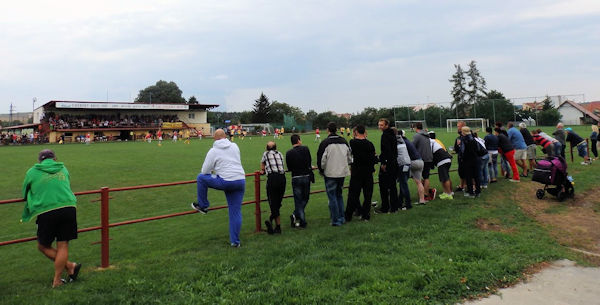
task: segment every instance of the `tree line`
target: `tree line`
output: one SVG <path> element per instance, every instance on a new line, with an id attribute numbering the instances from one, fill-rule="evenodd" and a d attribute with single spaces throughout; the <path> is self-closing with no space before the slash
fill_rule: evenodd
<path id="1" fill-rule="evenodd" d="M 263 93 L 255 100 L 252 109 L 236 112 L 210 111 L 207 116 L 208 123 L 218 126 L 223 126 L 227 120 L 232 124 L 257 123 L 269 123 L 275 126 L 283 125 L 285 116 L 291 117 L 298 124 L 304 126 L 307 122 L 311 124 L 312 128 L 325 128 L 328 122 L 334 122 L 339 126 L 354 126 L 361 124 L 370 127 L 375 127 L 379 118 L 387 118 L 392 121 L 424 120 L 429 127 L 446 127 L 446 119 L 465 118 L 484 118 L 492 122 L 500 121 L 502 122 L 535 119 L 538 125 L 555 125 L 561 117 L 549 98 L 544 99 L 542 111 L 534 109 L 526 111 L 518 108 L 498 90 L 488 90 L 486 81 L 477 67 L 476 62 L 472 60 L 468 65 L 468 69 L 464 70 L 459 63 L 454 65 L 456 71 L 449 80 L 452 84 L 451 95 L 453 99 L 448 108 L 441 105 L 423 105 L 418 111 L 413 107 L 406 106 L 394 107 L 366 107 L 362 111 L 352 114 L 350 118 L 338 115 L 331 111 L 327 111 L 319 113 L 314 110 L 303 111 L 298 107 L 276 100 L 272 101 Z M 136 98 L 134 103 L 177 103 L 198 104 L 197 99 L 193 96 L 186 100 L 176 83 L 160 80 L 155 84 L 141 90 Z"/>

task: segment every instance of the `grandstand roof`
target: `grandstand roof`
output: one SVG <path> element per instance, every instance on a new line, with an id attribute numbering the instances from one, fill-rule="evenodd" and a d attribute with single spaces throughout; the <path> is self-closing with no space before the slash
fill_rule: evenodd
<path id="1" fill-rule="evenodd" d="M 34 128 L 38 126 L 40 124 L 25 124 L 23 125 L 19 125 L 3 127 L 0 126 L 0 130 L 10 130 L 19 129 Z"/>
<path id="2" fill-rule="evenodd" d="M 60 101 L 52 100 L 43 105 L 44 109 L 53 108 L 76 109 L 111 109 L 134 110 L 205 110 L 218 107 L 218 104 L 194 104 L 172 103 L 151 104 L 143 103 L 110 102 L 75 101 Z"/>

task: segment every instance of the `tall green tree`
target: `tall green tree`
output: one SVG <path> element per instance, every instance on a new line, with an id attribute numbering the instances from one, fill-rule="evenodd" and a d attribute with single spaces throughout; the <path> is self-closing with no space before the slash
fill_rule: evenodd
<path id="1" fill-rule="evenodd" d="M 195 96 L 191 96 L 188 100 L 188 102 L 186 103 L 191 104 L 198 104 L 198 101 Z"/>
<path id="2" fill-rule="evenodd" d="M 478 117 L 488 119 L 491 125 L 497 122 L 505 122 L 512 121 L 515 117 L 515 111 L 514 106 L 500 91 L 494 90 L 490 90 L 486 95 L 479 99 L 474 105 L 474 107 Z"/>
<path id="3" fill-rule="evenodd" d="M 271 121 L 271 104 L 267 96 L 266 97 L 262 91 L 259 98 L 255 100 L 254 107 L 252 111 L 252 119 L 254 123 L 266 123 Z"/>
<path id="4" fill-rule="evenodd" d="M 302 110 L 298 107 L 290 105 L 284 102 L 273 101 L 271 104 L 271 109 L 270 113 L 271 117 L 271 121 L 277 123 L 282 123 L 284 120 L 284 115 L 293 116 L 297 123 L 304 120 L 304 114 Z"/>
<path id="5" fill-rule="evenodd" d="M 485 97 L 487 93 L 486 83 L 485 79 L 481 75 L 478 69 L 474 60 L 469 63 L 469 69 L 465 72 L 468 78 L 467 89 L 467 101 L 469 105 L 475 105 L 477 101 Z M 477 113 L 477 108 L 472 108 L 471 115 L 481 117 Z"/>
<path id="6" fill-rule="evenodd" d="M 453 100 L 451 105 L 453 109 L 457 114 L 459 118 L 463 118 L 467 117 L 468 111 L 468 104 L 466 99 L 467 93 L 466 85 L 465 72 L 459 64 L 454 64 L 456 71 L 449 80 L 453 85 L 451 93 Z"/>
<path id="7" fill-rule="evenodd" d="M 168 82 L 162 80 L 158 80 L 156 84 L 139 91 L 139 93 L 134 102 L 137 103 L 151 103 L 155 104 L 166 103 L 186 103 L 186 99 L 182 96 L 182 92 L 179 88 L 176 83 L 172 81 Z"/>

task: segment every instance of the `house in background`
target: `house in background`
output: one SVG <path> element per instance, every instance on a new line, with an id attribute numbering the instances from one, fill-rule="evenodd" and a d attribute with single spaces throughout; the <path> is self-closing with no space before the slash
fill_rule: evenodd
<path id="1" fill-rule="evenodd" d="M 595 101 L 593 102 L 581 103 L 580 105 L 584 107 L 586 109 L 590 111 L 598 116 L 600 116 L 600 101 Z"/>
<path id="2" fill-rule="evenodd" d="M 560 105 L 557 109 L 562 116 L 561 122 L 566 125 L 574 125 L 597 124 L 600 120 L 599 115 L 589 110 L 582 104 L 577 103 L 573 101 L 567 100 Z M 596 103 L 600 103 L 600 102 L 593 102 Z"/>

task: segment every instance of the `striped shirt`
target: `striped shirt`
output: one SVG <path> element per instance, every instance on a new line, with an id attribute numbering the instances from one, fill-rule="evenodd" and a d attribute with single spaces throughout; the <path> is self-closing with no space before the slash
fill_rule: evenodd
<path id="1" fill-rule="evenodd" d="M 284 174 L 285 172 L 283 162 L 283 157 L 281 153 L 275 150 L 264 151 L 261 161 L 265 166 L 265 171 L 267 174 L 276 173 Z"/>

